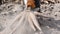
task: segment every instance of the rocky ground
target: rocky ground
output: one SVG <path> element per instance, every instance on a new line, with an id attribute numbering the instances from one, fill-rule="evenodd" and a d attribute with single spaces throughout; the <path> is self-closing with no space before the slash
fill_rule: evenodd
<path id="1" fill-rule="evenodd" d="M 56 4 L 43 4 L 41 5 L 41 11 L 43 12 L 39 16 L 36 16 L 39 17 L 37 18 L 41 26 L 41 30 L 42 30 L 43 34 L 60 34 L 60 3 L 56 3 Z M 15 3 L 7 3 L 7 4 L 4 4 L 0 6 L 0 34 L 9 34 L 9 32 L 7 32 L 12 30 L 9 30 L 9 28 L 11 29 L 12 28 L 12 29 L 14 28 L 13 25 L 15 25 L 16 26 L 17 23 L 18 23 L 18 21 L 15 24 L 12 24 L 12 26 L 9 25 L 14 21 L 15 18 L 18 14 L 23 11 L 23 8 L 22 5 L 19 4 L 15 4 Z M 40 32 L 37 33 L 37 32 L 34 32 L 33 29 L 29 25 L 27 21 L 25 21 L 25 24 L 23 23 L 12 34 L 39 34 Z M 23 22 L 24 22 L 24 21 Z M 9 26 L 10 26 L 10 27 Z M 21 27 L 21 28 L 20 28 Z"/>

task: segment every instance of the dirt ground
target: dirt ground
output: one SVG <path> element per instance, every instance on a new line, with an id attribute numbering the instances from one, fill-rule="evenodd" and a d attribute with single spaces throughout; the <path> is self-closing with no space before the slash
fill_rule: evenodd
<path id="1" fill-rule="evenodd" d="M 41 29 L 43 33 L 40 34 L 60 34 L 60 3 L 55 3 L 57 4 L 43 4 L 41 5 L 41 9 L 42 13 L 38 16 L 37 17 L 38 20 L 41 26 Z M 10 3 L 6 3 L 8 4 L 4 4 L 0 6 L 0 34 L 10 34 L 10 32 L 8 31 L 12 31 L 12 29 L 18 24 L 18 20 L 16 23 L 12 24 L 12 23 L 17 15 L 20 14 L 21 11 L 22 13 L 23 9 L 22 5 L 18 4 Z M 21 25 L 12 33 L 11 34 L 39 34 L 41 32 L 36 31 L 36 32 L 31 28 L 28 22 L 29 21 L 23 21 Z M 12 25 L 12 26 L 9 25 L 13 24 Z"/>

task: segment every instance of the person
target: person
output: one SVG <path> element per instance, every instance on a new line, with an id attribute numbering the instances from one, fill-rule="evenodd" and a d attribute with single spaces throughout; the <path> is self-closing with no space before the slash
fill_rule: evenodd
<path id="1" fill-rule="evenodd" d="M 30 7 L 33 9 L 31 10 L 36 10 L 37 12 L 41 12 L 40 9 L 40 4 L 41 4 L 40 0 L 28 0 L 27 4 L 29 8 Z"/>
<path id="2" fill-rule="evenodd" d="M 36 10 L 37 12 L 41 12 L 40 9 L 40 4 L 41 4 L 40 0 L 24 0 L 24 5 L 25 3 L 26 7 L 31 7 L 32 10 Z"/>
<path id="3" fill-rule="evenodd" d="M 40 4 L 41 4 L 40 0 L 33 0 L 35 1 L 35 5 L 36 7 L 34 8 L 39 8 L 38 12 L 42 12 L 40 10 Z"/>
<path id="4" fill-rule="evenodd" d="M 2 0 L 0 0 L 0 6 L 2 4 Z"/>
<path id="5" fill-rule="evenodd" d="M 36 7 L 35 4 L 34 0 L 28 0 L 27 5 L 27 7 L 35 8 Z"/>

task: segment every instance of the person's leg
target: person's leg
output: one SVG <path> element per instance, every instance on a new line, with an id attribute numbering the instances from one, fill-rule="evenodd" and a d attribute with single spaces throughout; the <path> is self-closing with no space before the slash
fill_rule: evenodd
<path id="1" fill-rule="evenodd" d="M 27 1 L 29 0 L 23 0 L 24 4 L 23 2 L 24 6 L 24 10 L 28 9 L 27 8 Z"/>
<path id="2" fill-rule="evenodd" d="M 2 4 L 2 0 L 0 0 L 0 6 Z"/>
<path id="3" fill-rule="evenodd" d="M 35 0 L 35 2 L 36 8 L 40 7 L 40 0 Z"/>
<path id="4" fill-rule="evenodd" d="M 40 10 L 40 4 L 41 4 L 40 0 L 35 0 L 36 9 L 37 8 L 39 8 L 38 12 L 42 12 Z"/>

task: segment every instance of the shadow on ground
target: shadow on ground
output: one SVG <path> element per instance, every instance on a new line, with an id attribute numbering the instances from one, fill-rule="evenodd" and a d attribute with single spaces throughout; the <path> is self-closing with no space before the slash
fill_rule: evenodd
<path id="1" fill-rule="evenodd" d="M 38 18 L 39 23 L 43 32 L 45 33 L 43 34 L 57 34 L 55 33 L 59 34 L 60 30 L 60 20 L 55 20 L 54 18 L 48 17 L 46 17 L 41 15 L 40 16 L 36 16 L 41 18 Z"/>

